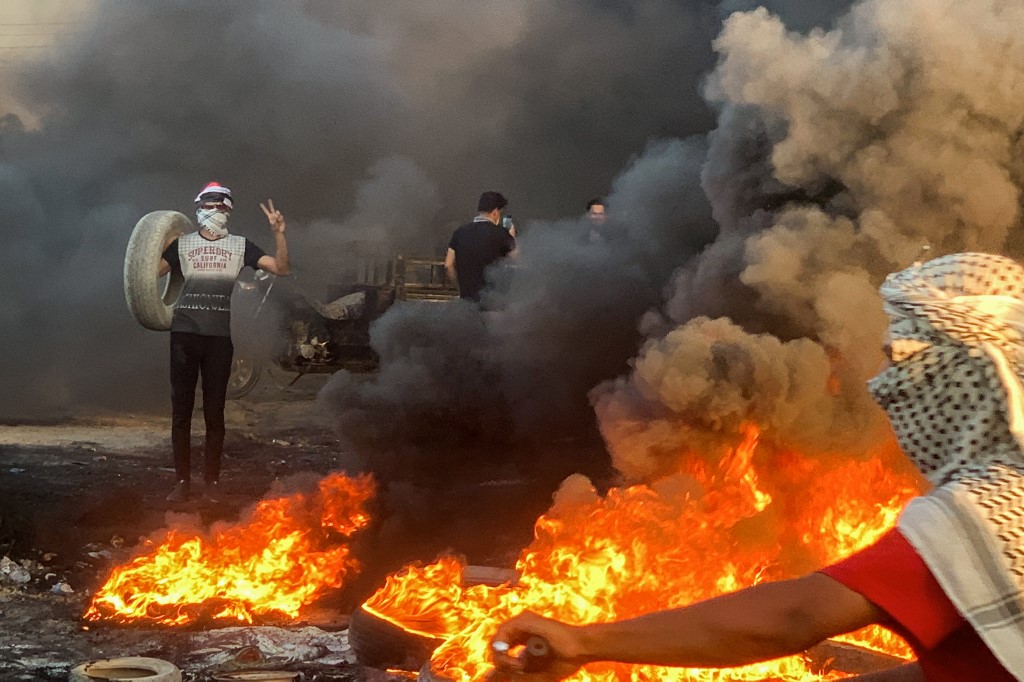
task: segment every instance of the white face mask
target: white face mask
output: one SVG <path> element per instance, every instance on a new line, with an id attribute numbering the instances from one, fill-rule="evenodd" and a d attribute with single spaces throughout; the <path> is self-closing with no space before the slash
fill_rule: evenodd
<path id="1" fill-rule="evenodd" d="M 226 227 L 229 217 L 229 213 L 213 208 L 198 208 L 196 214 L 200 227 L 210 232 L 218 238 L 224 237 L 228 235 L 228 231 Z"/>

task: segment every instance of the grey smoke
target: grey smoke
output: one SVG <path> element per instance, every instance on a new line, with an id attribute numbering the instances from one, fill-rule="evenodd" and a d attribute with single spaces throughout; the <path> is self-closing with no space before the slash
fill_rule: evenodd
<path id="1" fill-rule="evenodd" d="M 928 243 L 932 255 L 971 249 L 1021 255 L 1021 126 L 1024 121 L 1024 44 L 1014 27 L 1024 18 L 1024 7 L 995 2 L 873 1 L 858 4 L 831 30 L 798 35 L 765 9 L 730 16 L 715 44 L 720 56 L 706 92 L 721 110 L 704 171 L 704 184 L 722 230 L 717 242 L 675 275 L 659 334 L 648 340 L 629 375 L 600 386 L 593 395 L 601 426 L 618 468 L 630 479 L 644 480 L 671 472 L 690 449 L 728 446 L 745 420 L 758 424 L 766 437 L 808 452 L 869 453 L 888 437 L 880 412 L 871 407 L 862 383 L 878 369 L 880 336 L 886 322 L 874 289 L 887 272 L 909 265 Z"/>
<path id="2" fill-rule="evenodd" d="M 706 3 L 659 1 L 637 9 L 631 3 L 579 0 L 543 7 L 530 3 L 404 2 L 380 4 L 230 0 L 212 5 L 191 0 L 155 3 L 98 2 L 96 14 L 55 51 L 2 76 L 29 120 L 6 117 L 0 130 L 0 210 L 10 265 L 3 272 L 5 392 L 0 408 L 4 416 L 52 415 L 87 405 L 160 409 L 166 405 L 166 336 L 141 330 L 129 317 L 122 300 L 120 273 L 124 247 L 134 221 L 152 209 L 191 211 L 191 199 L 202 184 L 214 178 L 234 188 L 239 203 L 231 227 L 268 248 L 272 242 L 256 203 L 271 196 L 286 213 L 297 248 L 305 229 L 370 229 L 363 217 L 392 215 L 412 198 L 427 197 L 392 236 L 442 250 L 451 223 L 467 218 L 481 189 L 501 189 L 519 219 L 578 215 L 588 197 L 607 191 L 614 176 L 653 137 L 683 136 L 708 129 L 713 114 L 699 94 L 701 76 L 712 64 L 711 40 L 718 30 L 718 15 Z M 416 187 L 436 190 L 369 197 L 374 205 L 360 204 L 360 185 L 388 176 L 380 164 L 420 169 Z M 350 235 L 330 235 L 330 244 L 347 244 Z"/>
<path id="3" fill-rule="evenodd" d="M 891 441 L 884 419 L 863 386 L 881 364 L 880 339 L 886 322 L 874 289 L 887 273 L 910 264 L 929 244 L 932 256 L 968 248 L 1020 255 L 1024 44 L 1014 31 L 1024 9 L 993 2 L 966 7 L 953 3 L 876 1 L 860 3 L 831 29 L 797 33 L 765 8 L 731 15 L 714 43 L 720 61 L 706 82 L 705 94 L 718 111 L 718 126 L 705 137 L 653 145 L 615 182 L 610 202 L 622 242 L 586 243 L 571 222 L 533 224 L 522 241 L 523 254 L 510 278 L 497 273 L 491 304 L 499 308 L 483 342 L 472 347 L 491 362 L 486 386 L 498 400 L 478 400 L 474 415 L 498 408 L 531 435 L 550 437 L 560 425 L 579 430 L 573 399 L 588 381 L 621 374 L 598 385 L 590 395 L 614 463 L 628 480 L 651 480 L 676 471 L 681 460 L 694 452 L 712 453 L 736 444 L 745 423 L 757 424 L 766 440 L 809 453 L 867 456 Z M 352 415 L 375 385 L 341 392 L 342 415 Z M 437 384 L 444 362 L 418 364 L 424 386 Z M 648 336 L 628 372 L 621 371 L 629 343 L 640 343 L 639 330 Z M 404 362 L 421 354 L 422 342 L 414 340 L 401 348 Z M 662 276 L 674 268 L 661 301 Z"/>
<path id="4" fill-rule="evenodd" d="M 491 423 L 508 423 L 500 432 L 507 441 L 584 433 L 590 417 L 581 398 L 596 383 L 625 371 L 645 332 L 656 337 L 687 319 L 703 315 L 730 316 L 747 331 L 778 334 L 785 342 L 805 337 L 822 341 L 815 310 L 797 325 L 787 309 L 775 310 L 771 303 L 751 305 L 756 287 L 743 278 L 747 240 L 770 227 L 777 212 L 794 200 L 815 208 L 828 202 L 836 190 L 829 179 L 796 186 L 775 178 L 771 170 L 772 124 L 739 106 L 720 111 L 720 128 L 708 135 L 653 143 L 615 179 L 610 194 L 612 239 L 595 243 L 586 239 L 587 226 L 571 221 L 539 221 L 525 226 L 518 263 L 492 272 L 496 289 L 485 301 L 500 312 L 484 315 L 484 336 L 472 338 L 474 357 L 486 357 L 487 371 L 461 380 L 434 399 L 419 419 L 388 424 L 386 434 L 400 441 L 408 438 L 408 424 L 434 424 L 439 434 L 459 428 L 445 417 L 453 413 Z M 450 365 L 465 350 L 441 318 L 401 347 L 387 346 L 394 367 L 415 365 L 420 383 L 401 392 L 383 390 L 384 382 L 355 383 L 342 375 L 325 394 L 340 411 L 344 432 L 350 436 L 374 427 L 368 402 L 387 414 L 400 413 L 412 393 L 431 394 L 431 388 L 446 385 Z M 821 392 L 803 384 L 821 376 L 823 387 L 834 370 L 855 385 L 877 356 L 855 354 L 838 369 L 830 369 L 827 352 L 817 346 L 817 365 L 793 372 L 763 400 L 790 414 L 793 400 L 818 400 Z M 830 401 L 841 432 L 883 431 L 862 390 L 845 393 L 840 401 Z M 826 288 L 835 301 L 860 301 L 869 312 L 876 305 L 870 284 L 857 278 L 863 271 L 842 265 Z M 772 415 L 769 407 L 746 415 L 789 425 L 796 433 L 799 414 Z M 881 316 L 865 316 L 877 326 L 853 333 L 863 347 L 871 348 Z M 593 394 L 607 441 L 616 449 L 603 407 L 602 388 Z M 649 312 L 663 304 L 663 288 L 674 269 L 673 291 L 662 316 Z M 831 431 L 826 419 L 823 427 L 803 435 L 803 442 Z M 461 392 L 487 397 L 460 406 Z M 850 325 L 836 318 L 832 335 L 841 335 Z M 808 290 L 821 282 L 794 282 L 794 288 Z M 434 354 L 437 347 L 449 349 L 450 354 Z M 661 467 L 652 467 L 648 473 L 665 473 Z M 656 424 L 657 414 L 642 415 Z M 722 442 L 721 434 L 705 442 Z"/>
<path id="5" fill-rule="evenodd" d="M 485 297 L 485 313 L 470 304 L 411 303 L 391 310 L 373 327 L 373 343 L 381 358 L 381 373 L 368 382 L 343 372 L 335 376 L 323 395 L 340 413 L 343 433 L 350 437 L 395 443 L 433 443 L 482 439 L 494 446 L 585 433 L 594 416 L 585 397 L 595 383 L 624 371 L 639 342 L 638 319 L 662 300 L 662 287 L 683 254 L 694 254 L 715 235 L 707 203 L 701 195 L 699 169 L 707 150 L 699 139 L 654 143 L 614 181 L 609 197 L 610 217 L 598 239 L 585 219 L 529 224 L 519 241 L 519 259 L 491 269 L 492 288 Z"/>
<path id="6" fill-rule="evenodd" d="M 45 415 L 89 406 L 150 407 L 166 404 L 166 335 L 144 332 L 126 313 L 120 281 L 124 250 L 132 225 L 147 211 L 162 208 L 189 212 L 196 189 L 214 177 L 234 187 L 240 204 L 232 226 L 269 247 L 270 240 L 256 201 L 273 196 L 292 219 L 330 214 L 351 184 L 335 159 L 357 160 L 360 173 L 374 154 L 367 148 L 386 129 L 377 125 L 397 98 L 385 82 L 374 78 L 375 49 L 367 39 L 330 31 L 295 9 L 278 3 L 219 3 L 215 7 L 183 2 L 139 5 L 101 4 L 94 21 L 58 53 L 23 70 L 18 91 L 22 102 L 41 116 L 37 129 L 26 130 L 20 121 L 8 117 L 0 134 L 0 156 L 3 166 L 0 207 L 13 266 L 4 270 L 3 290 L 13 310 L 5 319 L 3 354 L 6 361 L 4 416 Z M 210 26 L 217 26 L 216 49 L 210 49 Z M 296 116 L 299 101 L 311 114 Z M 323 64 L 340 65 L 324 73 Z"/>
<path id="7" fill-rule="evenodd" d="M 406 255 L 435 254 L 442 248 L 434 234 L 426 228 L 442 206 L 437 187 L 415 163 L 406 158 L 394 156 L 379 160 L 368 169 L 367 177 L 358 184 L 354 205 L 342 223 L 318 220 L 295 234 L 293 252 L 299 286 L 311 296 L 326 297 L 332 286 L 364 282 L 367 266 L 386 264 L 394 255 L 396 246 L 401 246 Z"/>
<path id="8" fill-rule="evenodd" d="M 417 166 L 439 195 L 423 194 L 430 209 L 407 216 L 394 239 L 416 234 L 418 244 L 437 249 L 443 225 L 463 216 L 483 186 L 501 187 L 514 201 L 520 217 L 543 212 L 574 213 L 585 198 L 598 193 L 649 132 L 635 127 L 618 136 L 606 113 L 581 110 L 582 92 L 628 117 L 603 90 L 634 79 L 626 59 L 612 71 L 590 72 L 586 60 L 568 64 L 560 74 L 528 73 L 528 61 L 564 50 L 564 40 L 548 42 L 545 23 L 559 33 L 570 28 L 573 42 L 595 55 L 610 37 L 621 43 L 606 53 L 625 55 L 643 27 L 631 27 L 612 10 L 583 2 L 542 13 L 527 3 L 391 3 L 390 7 L 238 0 L 215 3 L 177 0 L 159 3 L 99 2 L 94 18 L 53 53 L 19 70 L 14 88 L 19 108 L 33 112 L 38 122 L 5 118 L 0 133 L 0 208 L 9 263 L 0 277 L 4 293 L 4 396 L 0 403 L 3 416 L 48 416 L 89 406 L 159 408 L 166 404 L 166 337 L 139 329 L 125 311 L 120 282 L 121 263 L 130 228 L 143 213 L 160 208 L 189 212 L 197 188 L 214 178 L 236 189 L 240 205 L 231 225 L 267 248 L 272 243 L 256 203 L 271 196 L 287 214 L 297 247 L 303 228 L 321 220 L 346 229 L 362 217 L 408 205 L 401 194 L 369 198 L 377 206 L 359 205 L 359 184 L 388 164 Z M 650 72 L 630 106 L 647 99 L 652 126 L 672 133 L 709 114 L 701 102 L 687 114 L 697 81 L 665 97 Z M 710 33 L 676 45 L 664 27 L 656 53 L 710 57 Z M 552 140 L 563 140 L 569 125 L 579 162 L 568 173 Z M 565 122 L 542 121 L 540 113 L 564 116 Z M 598 38 L 587 33 L 596 22 L 605 27 Z M 681 20 L 687 13 L 665 3 Z"/>

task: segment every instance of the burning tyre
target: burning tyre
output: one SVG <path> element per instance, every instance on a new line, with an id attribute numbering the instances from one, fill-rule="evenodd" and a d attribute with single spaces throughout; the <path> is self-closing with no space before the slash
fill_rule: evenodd
<path id="1" fill-rule="evenodd" d="M 124 291 L 128 308 L 137 321 L 145 328 L 157 331 L 166 331 L 170 330 L 174 304 L 182 291 L 184 279 L 180 272 L 173 272 L 167 276 L 166 284 L 162 285 L 158 270 L 163 251 L 170 242 L 180 235 L 192 231 L 193 227 L 188 217 L 175 211 L 154 211 L 142 217 L 136 225 L 129 240 L 124 260 Z"/>
<path id="2" fill-rule="evenodd" d="M 379 592 L 352 613 L 349 629 L 349 643 L 359 662 L 363 665 L 382 669 L 397 668 L 409 671 L 420 671 L 421 679 L 435 650 L 451 637 L 451 625 L 445 623 L 443 611 L 430 606 L 406 611 L 393 602 L 376 600 Z M 421 568 L 411 567 L 402 575 L 389 578 L 389 584 L 418 582 L 424 585 L 430 585 L 430 576 L 445 575 L 458 585 L 457 589 L 440 598 L 439 602 L 459 601 L 456 594 L 465 589 L 483 590 L 487 588 L 513 589 L 519 577 L 516 570 L 495 567 L 466 565 L 452 557 L 444 557 L 433 565 Z M 417 599 L 414 595 L 412 601 L 403 602 L 412 607 Z M 381 613 L 401 614 L 387 617 Z M 413 589 L 407 595 L 415 594 Z"/>
<path id="3" fill-rule="evenodd" d="M 361 606 L 352 614 L 348 633 L 350 645 L 360 664 L 380 669 L 395 668 L 412 671 L 418 670 L 426 664 L 434 650 L 443 643 L 445 639 L 406 629 L 374 614 Z"/>

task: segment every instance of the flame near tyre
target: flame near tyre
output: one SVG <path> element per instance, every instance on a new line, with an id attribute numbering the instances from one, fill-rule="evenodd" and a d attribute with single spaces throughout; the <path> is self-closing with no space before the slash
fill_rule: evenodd
<path id="1" fill-rule="evenodd" d="M 337 589 L 358 570 L 358 562 L 351 555 L 347 540 L 371 520 L 364 507 L 375 492 L 370 477 L 352 478 L 335 474 L 321 480 L 314 495 L 298 494 L 259 502 L 246 521 L 212 532 L 209 537 L 171 530 L 161 544 L 149 542 L 146 553 L 116 569 L 96 593 L 86 613 L 85 620 L 181 626 L 197 622 L 250 623 L 259 618 L 294 619 L 301 608 L 329 589 Z"/>
<path id="2" fill-rule="evenodd" d="M 497 623 L 526 609 L 578 623 L 609 621 L 688 604 L 762 582 L 785 579 L 832 562 L 870 544 L 894 524 L 901 507 L 918 492 L 914 478 L 893 473 L 880 456 L 864 461 L 825 462 L 789 452 L 772 452 L 769 466 L 756 466 L 758 430 L 748 426 L 743 442 L 718 466 L 693 462 L 687 471 L 654 484 L 612 489 L 600 497 L 584 477 L 572 477 L 564 483 L 552 510 L 536 522 L 534 542 L 518 557 L 518 585 L 460 587 L 460 561 L 448 557 L 426 567 L 409 567 L 389 579 L 361 608 L 408 630 L 449 639 L 434 652 L 430 669 L 447 679 L 459 681 L 482 679 L 490 668 L 487 643 Z M 796 656 L 730 670 L 697 670 L 604 664 L 587 666 L 575 680 L 817 680 L 823 678 L 804 657 Z M 879 627 L 852 634 L 846 641 L 904 657 L 911 656 L 905 642 Z"/>
<path id="3" fill-rule="evenodd" d="M 685 470 L 652 484 L 612 489 L 600 496 L 584 476 L 572 476 L 563 483 L 552 509 L 536 522 L 534 542 L 519 555 L 517 585 L 463 587 L 461 561 L 447 556 L 428 566 L 411 566 L 388 578 L 384 586 L 361 606 L 367 612 L 411 632 L 443 641 L 432 657 L 431 669 L 454 681 L 480 679 L 490 668 L 486 644 L 498 622 L 527 609 L 579 623 L 628 618 L 663 608 L 680 606 L 763 582 L 784 579 L 832 562 L 873 542 L 892 525 L 905 502 L 920 491 L 912 475 L 894 473 L 895 451 L 860 461 L 811 457 L 777 449 L 760 453 L 757 428 L 748 425 L 739 444 L 721 461 L 690 458 Z M 259 502 L 246 522 L 219 530 L 207 538 L 170 531 L 163 543 L 115 571 L 93 599 L 85 619 L 181 626 L 201 622 L 248 622 L 297 618 L 300 609 L 328 589 L 338 588 L 358 567 L 345 541 L 369 522 L 365 507 L 374 490 L 370 478 L 325 477 L 314 495 L 296 495 Z M 581 680 L 800 680 L 821 679 L 821 673 L 804 657 L 796 656 L 730 670 L 693 670 L 604 664 L 589 666 L 575 678 Z M 877 650 L 909 658 L 909 647 L 886 630 L 871 627 L 844 639 Z"/>

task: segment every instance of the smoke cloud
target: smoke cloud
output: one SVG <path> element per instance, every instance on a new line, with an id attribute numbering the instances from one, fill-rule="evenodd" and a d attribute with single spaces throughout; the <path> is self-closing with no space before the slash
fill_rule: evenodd
<path id="1" fill-rule="evenodd" d="M 335 376 L 323 395 L 340 413 L 343 433 L 352 438 L 397 443 L 468 443 L 485 441 L 491 446 L 543 442 L 570 435 L 587 434 L 594 420 L 586 395 L 597 382 L 625 371 L 642 338 L 637 323 L 642 315 L 662 301 L 662 288 L 682 254 L 694 253 L 715 235 L 707 202 L 701 197 L 699 169 L 707 150 L 701 140 L 656 142 L 614 181 L 609 197 L 610 218 L 599 230 L 582 219 L 530 224 L 518 244 L 521 255 L 514 262 L 496 266 L 491 273 L 492 289 L 485 294 L 485 312 L 470 304 L 410 304 L 393 308 L 373 327 L 372 342 L 381 358 L 381 372 L 369 382 L 343 372 Z"/>
<path id="2" fill-rule="evenodd" d="M 437 254 L 442 248 L 435 233 L 423 227 L 430 225 L 442 205 L 437 187 L 421 168 L 407 158 L 394 156 L 375 162 L 368 171 L 368 176 L 358 183 L 353 207 L 342 223 L 315 221 L 306 228 L 296 233 L 292 250 L 297 269 L 295 280 L 306 295 L 322 300 L 340 287 L 373 282 L 373 267 L 383 273 L 399 245 L 406 254 Z"/>
<path id="3" fill-rule="evenodd" d="M 489 304 L 500 312 L 484 316 L 483 333 L 472 341 L 474 357 L 486 357 L 485 382 L 462 377 L 453 395 L 470 383 L 484 388 L 471 413 L 504 416 L 531 437 L 578 431 L 586 415 L 573 409 L 588 382 L 601 382 L 589 394 L 617 469 L 629 480 L 652 480 L 677 471 L 681 460 L 696 453 L 712 456 L 734 445 L 748 422 L 758 425 L 764 439 L 811 454 L 866 456 L 886 447 L 891 438 L 882 414 L 871 402 L 863 384 L 881 366 L 880 338 L 886 321 L 874 290 L 885 275 L 922 257 L 972 249 L 1020 255 L 1021 125 L 1024 44 L 1012 30 L 1024 10 L 994 1 L 966 8 L 951 2 L 875 2 L 860 3 L 829 28 L 793 31 L 783 18 L 764 8 L 731 14 L 714 42 L 719 62 L 705 82 L 704 94 L 717 111 L 717 126 L 706 135 L 651 144 L 612 184 L 610 238 L 588 242 L 583 225 L 570 221 L 534 223 L 520 241 L 522 253 L 513 270 L 497 270 Z M 354 414 L 369 392 L 381 398 L 380 383 L 334 394 L 343 416 Z M 418 364 L 422 388 L 439 385 L 446 364 L 438 360 Z M 402 361 L 424 356 L 422 340 L 402 346 Z M 642 344 L 631 361 L 630 344 Z"/>
<path id="4" fill-rule="evenodd" d="M 884 322 L 873 291 L 884 274 L 919 257 L 968 248 L 1020 253 L 1022 45 L 1013 31 L 1022 10 L 992 0 L 966 9 L 950 1 L 866 2 L 796 3 L 658 1 L 646 4 L 576 0 L 541 9 L 531 3 L 400 2 L 381 7 L 311 0 L 302 4 L 231 0 L 213 5 L 177 0 L 158 4 L 98 3 L 94 17 L 57 52 L 19 70 L 15 96 L 33 120 L 7 116 L 0 127 L 0 201 L 11 265 L 3 270 L 3 356 L 8 359 L 2 416 L 49 415 L 86 405 L 162 407 L 166 375 L 166 336 L 139 330 L 122 303 L 120 276 L 125 242 L 137 217 L 160 207 L 190 212 L 195 189 L 212 178 L 232 186 L 240 202 L 231 226 L 265 246 L 271 241 L 256 202 L 272 196 L 288 217 L 298 288 L 311 298 L 328 297 L 366 263 L 398 252 L 442 255 L 453 226 L 467 219 L 481 189 L 504 191 L 521 228 L 519 261 L 494 271 L 485 314 L 466 306 L 396 305 L 372 330 L 382 369 L 374 378 L 338 374 L 323 395 L 347 435 L 376 442 L 437 443 L 438 432 L 457 442 L 551 440 L 598 426 L 624 476 L 644 480 L 671 472 L 684 452 L 727 445 L 745 421 L 756 422 L 771 439 L 814 451 L 865 450 L 888 436 L 862 386 L 880 361 L 876 342 Z M 588 197 L 606 194 L 611 218 L 598 232 L 579 216 Z M 274 325 L 258 325 L 250 336 L 274 335 Z"/>
<path id="5" fill-rule="evenodd" d="M 365 466 L 401 483 L 383 486 L 384 516 L 436 542 L 437 498 L 418 486 L 451 486 L 461 466 L 483 468 L 508 490 L 509 509 L 529 498 L 504 458 L 561 460 L 552 469 L 595 470 L 564 437 L 602 436 L 623 479 L 659 482 L 667 497 L 700 496 L 696 483 L 675 473 L 688 455 L 714 456 L 736 443 L 745 424 L 754 422 L 777 451 L 867 456 L 889 440 L 887 426 L 862 385 L 880 364 L 879 338 L 885 322 L 874 289 L 885 274 L 920 258 L 970 248 L 1021 256 L 1022 118 L 1024 96 L 1023 8 L 994 0 L 824 1 L 568 0 L 552 3 L 446 0 L 375 3 L 174 0 L 127 4 L 106 0 L 61 50 L 19 70 L 15 95 L 25 120 L 9 115 L 0 124 L 0 209 L 9 262 L 0 272 L 5 387 L 0 416 L 53 415 L 85 405 L 165 408 L 167 336 L 140 330 L 122 304 L 121 263 L 132 224 L 152 209 L 190 210 L 195 190 L 214 178 L 233 188 L 239 203 L 231 227 L 267 247 L 272 241 L 256 202 L 272 196 L 288 218 L 296 278 L 284 284 L 315 300 L 327 299 L 367 264 L 400 252 L 442 256 L 453 227 L 470 219 L 481 190 L 503 191 L 520 228 L 519 258 L 493 269 L 484 312 L 464 303 L 395 305 L 370 331 L 382 367 L 374 376 L 337 373 L 321 396 Z M 245 333 L 250 347 L 274 349 L 282 310 Z M 564 485 L 556 505 L 566 510 L 597 493 L 582 477 Z M 581 217 L 587 198 L 607 196 L 609 221 L 598 229 Z"/>
<path id="6" fill-rule="evenodd" d="M 714 117 L 698 95 L 700 75 L 712 64 L 711 41 L 718 19 L 702 5 L 661 0 L 637 11 L 628 4 L 576 0 L 552 9 L 529 3 L 397 2 L 386 7 L 318 1 L 300 3 L 230 0 L 212 5 L 191 0 L 160 3 L 96 2 L 94 13 L 52 52 L 0 75 L 11 110 L 0 127 L 0 209 L 10 264 L 3 272 L 5 395 L 0 402 L 1 416 L 51 416 L 87 405 L 159 408 L 166 405 L 166 336 L 141 330 L 125 310 L 120 280 L 124 248 L 134 222 L 153 209 L 192 210 L 191 198 L 204 183 L 215 178 L 235 190 L 238 205 L 231 228 L 267 247 L 272 242 L 256 202 L 272 196 L 289 219 L 299 281 L 323 289 L 325 270 L 343 271 L 366 253 L 355 241 L 393 250 L 443 250 L 451 223 L 468 217 L 480 190 L 496 188 L 506 193 L 518 218 L 579 214 L 586 199 L 607 189 L 614 174 L 653 136 L 677 136 L 707 129 Z M 677 80 L 666 89 L 662 73 L 671 65 Z"/>
<path id="7" fill-rule="evenodd" d="M 707 97 L 721 109 L 702 177 L 721 232 L 713 245 L 674 275 L 661 334 L 649 339 L 628 376 L 602 385 L 593 394 L 602 429 L 619 469 L 630 479 L 642 480 L 673 471 L 679 459 L 695 449 L 733 442 L 742 422 L 756 423 L 769 438 L 806 451 L 871 452 L 887 437 L 880 413 L 869 404 L 863 384 L 880 365 L 880 336 L 886 322 L 873 290 L 886 273 L 908 265 L 929 246 L 929 257 L 959 250 L 983 250 L 1020 256 L 1021 130 L 1024 95 L 1024 42 L 1012 27 L 1024 18 L 1024 8 L 1004 3 L 892 2 L 877 0 L 857 4 L 832 30 L 798 34 L 765 9 L 731 15 L 715 43 L 720 59 L 706 86 Z"/>

